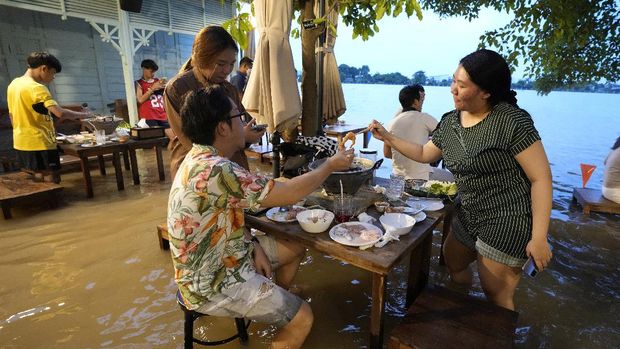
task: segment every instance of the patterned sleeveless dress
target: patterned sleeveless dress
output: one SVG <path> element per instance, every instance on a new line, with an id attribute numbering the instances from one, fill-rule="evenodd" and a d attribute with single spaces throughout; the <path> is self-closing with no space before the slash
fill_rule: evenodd
<path id="1" fill-rule="evenodd" d="M 456 219 L 453 224 L 455 237 L 462 243 L 487 258 L 512 266 L 521 266 L 526 258 L 525 248 L 531 237 L 532 222 L 531 201 L 531 184 L 525 173 L 514 157 L 540 139 L 529 113 L 505 102 L 494 106 L 486 119 L 471 127 L 462 127 L 460 120 L 460 112 L 456 110 L 444 114 L 432 137 L 432 142 L 441 149 L 446 166 L 454 175 L 461 201 L 456 204 Z"/>

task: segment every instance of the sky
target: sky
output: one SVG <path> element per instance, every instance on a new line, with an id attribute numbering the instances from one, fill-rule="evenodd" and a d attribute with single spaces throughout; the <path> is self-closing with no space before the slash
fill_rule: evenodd
<path id="1" fill-rule="evenodd" d="M 378 24 L 380 31 L 366 41 L 359 38 L 352 40 L 352 29 L 339 22 L 338 36 L 334 50 L 338 64 L 345 64 L 359 68 L 363 65 L 369 65 L 370 74 L 399 72 L 408 77 L 421 70 L 428 76 L 451 76 L 461 58 L 475 50 L 484 31 L 499 28 L 508 23 L 511 17 L 507 14 L 489 10 L 483 10 L 478 18 L 470 22 L 462 18 L 453 17 L 441 19 L 431 11 L 424 11 L 424 17 L 421 22 L 414 16 L 408 18 L 403 14 L 396 18 L 385 16 Z M 296 68 L 301 72 L 301 40 L 291 38 L 291 46 Z M 513 80 L 523 77 L 523 67 L 518 67 L 513 76 Z"/>

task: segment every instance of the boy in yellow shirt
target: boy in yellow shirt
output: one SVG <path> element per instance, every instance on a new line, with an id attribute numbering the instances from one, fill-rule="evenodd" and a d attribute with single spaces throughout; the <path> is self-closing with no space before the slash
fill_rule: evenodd
<path id="1" fill-rule="evenodd" d="M 53 121 L 53 116 L 60 118 L 79 119 L 89 116 L 89 112 L 76 112 L 60 107 L 52 97 L 46 86 L 54 80 L 55 74 L 60 72 L 62 68 L 58 59 L 49 53 L 43 52 L 32 52 L 27 59 L 28 68 L 24 75 L 13 80 L 7 90 L 8 107 L 13 129 L 13 143 L 24 170 L 28 172 L 41 173 L 45 176 L 50 176 L 53 182 L 59 183 L 60 158 L 57 146 Z"/>

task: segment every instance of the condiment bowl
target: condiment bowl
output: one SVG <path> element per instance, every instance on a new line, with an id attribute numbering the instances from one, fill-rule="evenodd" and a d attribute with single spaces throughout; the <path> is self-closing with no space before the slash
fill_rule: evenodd
<path id="1" fill-rule="evenodd" d="M 409 215 L 401 213 L 384 213 L 379 219 L 382 225 L 386 231 L 391 231 L 395 235 L 404 235 L 410 232 L 412 228 L 415 224 L 415 218 Z"/>
<path id="2" fill-rule="evenodd" d="M 310 210 L 306 210 L 298 213 L 296 217 L 299 223 L 303 230 L 309 233 L 320 233 L 326 231 L 329 227 L 334 219 L 335 215 L 331 212 L 326 210 L 320 209 L 312 209 Z"/>
<path id="3" fill-rule="evenodd" d="M 375 202 L 374 205 L 378 212 L 382 213 L 391 205 L 387 202 L 383 201 L 377 201 L 379 202 Z"/>

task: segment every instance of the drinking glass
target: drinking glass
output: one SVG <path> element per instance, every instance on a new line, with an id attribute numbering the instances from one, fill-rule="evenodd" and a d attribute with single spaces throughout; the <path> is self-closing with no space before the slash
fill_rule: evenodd
<path id="1" fill-rule="evenodd" d="M 398 200 L 404 190 L 405 182 L 405 178 L 402 176 L 391 174 L 390 177 L 390 181 L 388 187 L 386 191 L 386 197 L 390 200 Z"/>
<path id="2" fill-rule="evenodd" d="M 96 142 L 97 145 L 101 145 L 105 144 L 106 139 L 105 134 L 105 130 L 101 130 L 99 129 L 94 131 Z"/>
<path id="3" fill-rule="evenodd" d="M 338 196 L 334 197 L 334 203 L 333 207 L 334 207 L 335 220 L 339 223 L 348 222 L 352 217 L 354 213 L 353 200 L 351 196 L 346 195 L 344 196 Z"/>

